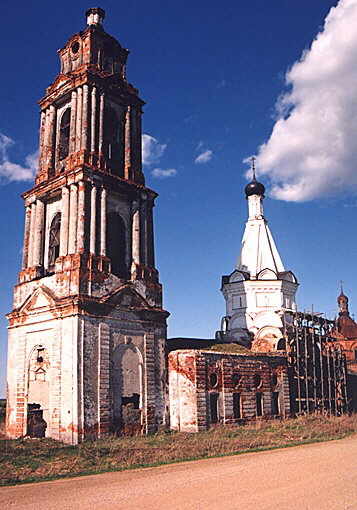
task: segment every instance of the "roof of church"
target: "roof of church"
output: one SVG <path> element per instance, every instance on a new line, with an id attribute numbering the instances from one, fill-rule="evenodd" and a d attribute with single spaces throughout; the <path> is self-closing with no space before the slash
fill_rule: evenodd
<path id="1" fill-rule="evenodd" d="M 246 185 L 245 190 L 246 197 L 253 195 L 257 195 L 262 196 L 264 197 L 265 189 L 264 185 L 256 180 L 255 174 L 251 182 Z"/>
<path id="2" fill-rule="evenodd" d="M 248 221 L 246 227 L 243 237 L 240 257 L 236 268 L 242 271 L 249 272 L 251 276 L 255 276 L 260 273 L 263 269 L 269 269 L 277 273 L 283 273 L 285 270 L 270 230 L 266 221 L 263 219 L 260 220 Z"/>
<path id="3" fill-rule="evenodd" d="M 337 320 L 337 327 L 338 331 L 344 338 L 349 339 L 356 339 L 357 337 L 357 323 L 348 315 L 340 315 L 338 319 Z"/>
<path id="4" fill-rule="evenodd" d="M 253 156 L 251 159 L 252 166 L 251 171 L 252 169 L 252 181 L 246 185 L 245 190 L 246 198 L 250 197 L 248 196 L 256 195 L 260 196 L 264 198 L 265 188 L 265 186 L 261 183 L 257 181 L 256 177 L 255 166 L 255 162 L 256 158 Z"/>
<path id="5" fill-rule="evenodd" d="M 255 170 L 255 157 L 252 157 L 252 180 L 245 188 L 246 199 L 255 196 L 259 197 L 260 205 L 252 210 L 248 205 L 249 215 L 242 241 L 240 256 L 236 268 L 240 271 L 249 273 L 250 278 L 255 278 L 262 271 L 267 269 L 273 271 L 278 276 L 279 273 L 284 273 L 285 269 L 279 254 L 274 240 L 263 213 L 263 207 L 262 203 L 264 198 L 265 188 L 263 184 L 257 181 Z M 256 204 L 253 200 L 252 204 Z"/>
<path id="6" fill-rule="evenodd" d="M 336 322 L 337 327 L 335 331 L 336 337 L 341 338 L 348 340 L 357 340 L 357 323 L 350 317 L 348 303 L 348 297 L 344 294 L 341 281 L 341 290 L 340 294 L 337 299 L 338 304 L 340 309 L 338 318 Z"/>

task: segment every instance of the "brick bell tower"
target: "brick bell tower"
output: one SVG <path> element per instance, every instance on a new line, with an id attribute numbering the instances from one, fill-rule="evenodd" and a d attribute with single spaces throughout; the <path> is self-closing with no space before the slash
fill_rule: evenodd
<path id="1" fill-rule="evenodd" d="M 141 160 L 141 119 L 143 102 L 135 89 L 126 79 L 127 50 L 103 30 L 104 11 L 98 7 L 87 10 L 87 27 L 70 38 L 59 52 L 61 71 L 39 103 L 41 109 L 39 166 L 34 187 L 23 195 L 26 210 L 22 269 L 14 290 L 13 311 L 9 314 L 7 435 L 12 438 L 27 435 L 50 437 L 74 444 L 86 438 L 99 437 L 109 432 L 124 432 L 131 429 L 152 432 L 165 420 L 165 349 L 167 312 L 162 308 L 162 290 L 154 260 L 153 210 L 156 193 L 145 186 Z"/>

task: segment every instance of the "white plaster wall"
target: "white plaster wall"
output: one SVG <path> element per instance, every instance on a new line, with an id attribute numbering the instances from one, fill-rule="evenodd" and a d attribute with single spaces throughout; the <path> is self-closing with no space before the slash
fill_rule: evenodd
<path id="1" fill-rule="evenodd" d="M 169 400 L 170 422 L 170 426 L 171 430 L 175 430 L 180 431 L 180 412 L 179 395 L 178 374 L 176 370 L 170 369 L 169 372 L 169 379 L 168 377 L 169 385 Z"/>
<path id="2" fill-rule="evenodd" d="M 18 354 L 19 333 L 15 330 L 9 330 L 8 335 L 8 348 L 7 371 L 7 427 L 16 425 L 16 392 L 17 386 L 16 382 L 18 374 L 21 370 L 21 363 Z M 11 437 L 15 437 L 12 434 Z"/>
<path id="3" fill-rule="evenodd" d="M 198 397 L 196 385 L 185 373 L 187 369 L 189 370 L 196 365 L 191 353 L 188 358 L 183 352 L 174 352 L 169 355 L 172 362 L 169 369 L 169 383 L 170 417 L 170 429 L 177 430 L 184 432 L 197 432 L 198 428 L 198 416 L 197 399 Z"/>
<path id="4" fill-rule="evenodd" d="M 267 325 L 282 327 L 282 322 L 279 314 L 277 313 L 284 309 L 295 309 L 295 293 L 297 288 L 297 284 L 283 280 L 247 280 L 243 281 L 237 281 L 226 286 L 223 291 L 226 301 L 226 315 L 231 317 L 228 329 L 246 328 L 255 332 L 262 327 Z M 262 320 L 269 321 L 262 325 Z"/>
<path id="5" fill-rule="evenodd" d="M 78 372 L 80 368 L 78 364 L 78 353 L 79 341 L 78 324 L 79 320 L 78 316 L 73 316 L 58 320 L 58 353 L 60 357 L 58 360 L 61 368 L 60 393 L 60 413 L 61 439 L 67 443 L 76 444 L 78 441 L 79 415 L 78 384 Z"/>
<path id="6" fill-rule="evenodd" d="M 49 382 L 49 389 L 48 408 L 44 410 L 44 418 L 47 423 L 46 437 L 50 437 L 74 444 L 77 439 L 75 431 L 78 424 L 77 397 L 76 332 L 76 324 L 78 320 L 75 316 L 64 319 L 57 319 L 47 313 L 43 313 L 31 322 L 25 325 L 9 330 L 9 358 L 8 377 L 9 385 L 12 389 L 9 395 L 10 413 L 10 420 L 13 421 L 16 396 L 16 388 L 19 381 L 23 380 L 25 404 L 25 412 L 23 428 L 23 433 L 26 433 L 28 394 L 29 383 L 28 376 L 29 359 L 33 349 L 40 345 L 47 350 L 49 357 L 49 366 L 46 376 Z M 55 424 L 53 422 L 54 416 L 58 417 Z"/>
<path id="7" fill-rule="evenodd" d="M 50 323 L 38 325 L 34 328 L 28 327 L 26 328 L 25 339 L 25 358 L 26 362 L 25 381 L 26 394 L 25 392 L 26 403 L 40 403 L 43 410 L 43 417 L 47 424 L 46 437 L 51 437 L 51 427 L 50 427 L 52 408 L 52 400 L 53 382 L 55 375 L 55 370 L 54 366 L 55 362 L 53 354 L 53 340 L 55 323 Z M 30 392 L 29 367 L 30 358 L 34 350 L 40 346 L 47 350 L 49 358 L 49 367 L 46 374 L 49 383 L 47 388 L 48 390 L 48 395 L 43 394 L 39 394 L 39 392 Z M 38 402 L 34 400 L 36 397 L 40 400 Z"/>

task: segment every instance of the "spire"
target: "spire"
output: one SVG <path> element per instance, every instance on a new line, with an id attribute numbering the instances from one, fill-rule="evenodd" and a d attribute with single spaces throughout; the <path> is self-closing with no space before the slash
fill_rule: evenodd
<path id="1" fill-rule="evenodd" d="M 242 271 L 250 273 L 251 278 L 255 278 L 264 269 L 270 269 L 276 274 L 286 271 L 285 270 L 271 233 L 264 216 L 263 207 L 263 203 L 265 188 L 263 184 L 259 183 L 256 179 L 255 156 L 251 158 L 252 181 L 245 187 L 245 192 L 248 203 L 248 218 L 242 242 L 242 247 L 240 257 L 236 268 Z"/>
<path id="2" fill-rule="evenodd" d="M 343 282 L 341 279 L 340 284 L 341 293 L 340 291 L 340 297 L 343 296 L 344 296 L 343 287 Z"/>

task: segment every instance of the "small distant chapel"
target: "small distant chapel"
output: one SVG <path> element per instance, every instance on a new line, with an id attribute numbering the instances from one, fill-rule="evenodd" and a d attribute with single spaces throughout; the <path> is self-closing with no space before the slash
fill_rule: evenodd
<path id="1" fill-rule="evenodd" d="M 144 103 L 126 77 L 127 50 L 103 29 L 104 11 L 98 7 L 87 10 L 87 27 L 70 38 L 59 52 L 60 72 L 39 103 L 41 109 L 39 166 L 34 187 L 23 194 L 25 206 L 25 223 L 22 267 L 14 290 L 13 311 L 9 314 L 7 436 L 43 435 L 74 444 L 84 439 L 135 427 L 147 432 L 154 431 L 164 420 L 165 358 L 166 320 L 169 314 L 162 308 L 162 290 L 154 256 L 153 210 L 157 194 L 145 186 L 141 157 L 141 116 Z"/>

